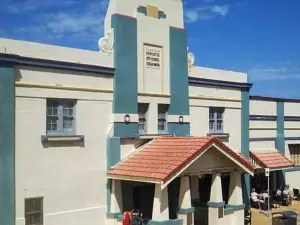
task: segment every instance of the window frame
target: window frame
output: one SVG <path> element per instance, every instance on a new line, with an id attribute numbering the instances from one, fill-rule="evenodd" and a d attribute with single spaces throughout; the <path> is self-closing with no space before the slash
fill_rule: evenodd
<path id="1" fill-rule="evenodd" d="M 46 132 L 47 136 L 69 136 L 76 135 L 76 111 L 77 101 L 73 99 L 47 99 L 46 106 Z M 55 130 L 49 130 L 48 127 L 48 123 L 51 117 L 55 117 L 57 118 L 56 123 L 57 129 Z M 57 104 L 57 116 L 48 115 L 48 110 L 50 106 L 50 103 L 52 107 L 55 104 Z M 72 120 L 72 126 L 69 131 L 67 130 L 63 127 L 64 123 L 64 118 L 67 118 Z M 66 117 L 64 114 L 64 109 L 69 109 L 72 108 L 73 112 L 72 116 L 67 115 Z M 73 105 L 70 108 L 69 105 Z"/>
<path id="2" fill-rule="evenodd" d="M 149 104 L 145 103 L 138 103 L 138 134 L 142 134 L 142 135 L 147 133 L 147 115 L 149 107 Z M 141 125 L 145 126 L 144 127 L 144 130 L 140 129 Z"/>
<path id="3" fill-rule="evenodd" d="M 163 104 L 158 104 L 158 112 L 157 123 L 158 121 L 157 132 L 160 134 L 164 134 L 168 133 L 168 126 L 167 119 L 168 109 L 169 105 Z M 160 123 L 161 122 L 163 123 L 164 129 L 162 130 L 159 129 Z"/>
<path id="4" fill-rule="evenodd" d="M 291 162 L 296 166 L 300 166 L 300 144 L 289 144 L 289 148 L 290 158 Z"/>
<path id="5" fill-rule="evenodd" d="M 34 197 L 32 198 L 25 198 L 24 201 L 24 211 L 25 225 L 43 225 L 44 223 L 44 205 L 43 207 L 44 201 L 44 197 Z M 37 215 L 40 215 L 41 221 L 41 223 L 28 223 L 28 217 L 32 217 Z M 31 209 L 32 207 L 32 212 L 28 212 L 26 209 L 27 201 L 33 201 L 32 204 Z M 34 205 L 34 201 L 36 201 L 39 200 L 40 202 L 40 209 L 39 211 L 35 211 Z M 31 220 L 32 222 L 32 219 Z"/>
<path id="6" fill-rule="evenodd" d="M 220 134 L 224 133 L 224 118 L 225 108 L 221 107 L 210 107 L 209 110 L 209 133 L 213 133 Z M 218 121 L 221 121 L 222 126 L 221 129 L 218 129 Z M 211 129 L 210 122 L 213 121 L 213 126 Z M 211 114 L 213 114 L 213 119 L 210 118 Z M 221 114 L 221 119 L 217 116 Z"/>

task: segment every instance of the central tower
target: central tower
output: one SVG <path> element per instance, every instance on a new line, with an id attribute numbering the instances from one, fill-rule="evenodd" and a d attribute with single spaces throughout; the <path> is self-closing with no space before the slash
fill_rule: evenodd
<path id="1" fill-rule="evenodd" d="M 113 48 L 111 52 L 114 56 L 115 77 L 114 80 L 114 113 L 120 118 L 127 114 L 133 118 L 137 118 L 137 111 L 138 93 L 152 94 L 158 96 L 170 96 L 170 102 L 168 114 L 176 116 L 189 116 L 188 80 L 187 37 L 184 27 L 183 14 L 183 4 L 181 0 L 110 0 L 105 20 L 105 34 L 109 35 L 113 43 Z M 134 123 L 126 124 L 120 124 L 119 121 L 115 121 L 115 133 L 130 132 L 136 132 L 136 128 Z M 189 124 L 184 132 L 179 132 L 178 135 L 187 135 L 189 128 Z M 179 124 L 169 124 L 170 131 Z"/>

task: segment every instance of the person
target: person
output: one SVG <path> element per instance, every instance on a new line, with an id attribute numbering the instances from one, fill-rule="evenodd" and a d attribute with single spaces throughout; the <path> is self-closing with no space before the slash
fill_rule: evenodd
<path id="1" fill-rule="evenodd" d="M 251 199 L 253 202 L 258 204 L 260 210 L 261 208 L 261 206 L 264 202 L 264 200 L 260 200 L 259 198 L 259 194 L 256 192 L 254 188 L 253 188 L 251 192 Z"/>
<path id="2" fill-rule="evenodd" d="M 289 203 L 291 206 L 293 199 L 293 192 L 290 188 L 290 185 L 287 185 L 288 195 L 289 199 Z"/>
<path id="3" fill-rule="evenodd" d="M 285 205 L 289 205 L 290 193 L 289 189 L 286 185 L 283 191 L 282 190 L 283 201 Z"/>
<path id="4" fill-rule="evenodd" d="M 132 210 L 131 214 L 131 218 L 130 225 L 141 225 L 142 223 L 142 218 L 140 217 L 139 210 L 135 209 L 133 210 Z"/>
<path id="5" fill-rule="evenodd" d="M 123 214 L 123 221 L 122 225 L 130 225 L 130 221 L 131 213 L 130 211 L 125 211 Z"/>

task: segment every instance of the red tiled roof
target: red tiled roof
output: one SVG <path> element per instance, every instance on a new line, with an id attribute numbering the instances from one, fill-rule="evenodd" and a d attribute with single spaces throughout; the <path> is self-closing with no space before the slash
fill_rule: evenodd
<path id="1" fill-rule="evenodd" d="M 293 163 L 280 152 L 277 150 L 271 150 L 269 151 L 259 152 L 251 151 L 250 154 L 251 158 L 255 160 L 258 164 L 260 166 L 264 168 L 268 168 L 272 169 L 279 168 L 291 167 L 294 166 Z"/>
<path id="2" fill-rule="evenodd" d="M 249 170 L 253 171 L 254 169 L 251 163 L 244 157 L 242 157 L 228 147 L 221 141 L 215 137 L 159 137 L 139 149 L 132 155 L 108 171 L 108 176 L 122 176 L 144 178 L 159 180 L 165 182 L 175 174 L 188 165 L 190 161 L 196 158 L 212 144 L 216 145 L 236 160 Z"/>

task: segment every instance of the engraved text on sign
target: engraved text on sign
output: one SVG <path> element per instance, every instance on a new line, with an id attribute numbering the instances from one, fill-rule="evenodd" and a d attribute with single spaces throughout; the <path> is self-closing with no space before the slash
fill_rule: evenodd
<path id="1" fill-rule="evenodd" d="M 150 50 L 152 49 L 146 49 L 146 55 L 145 53 L 146 61 L 145 59 L 146 65 L 146 67 L 150 68 L 159 69 L 160 69 L 160 51 Z"/>

